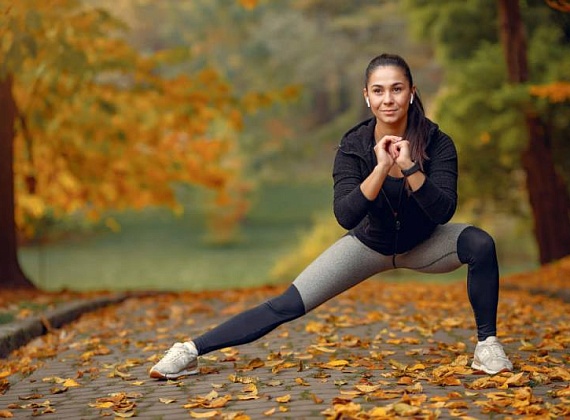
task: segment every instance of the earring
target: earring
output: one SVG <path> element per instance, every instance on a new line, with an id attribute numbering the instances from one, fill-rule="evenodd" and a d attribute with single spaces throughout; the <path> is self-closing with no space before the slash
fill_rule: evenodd
<path id="1" fill-rule="evenodd" d="M 411 95 L 410 104 L 412 104 L 414 99 L 414 95 L 413 94 Z"/>
<path id="2" fill-rule="evenodd" d="M 368 108 L 369 106 L 370 108 L 370 103 L 368 98 L 365 98 L 365 100 Z"/>

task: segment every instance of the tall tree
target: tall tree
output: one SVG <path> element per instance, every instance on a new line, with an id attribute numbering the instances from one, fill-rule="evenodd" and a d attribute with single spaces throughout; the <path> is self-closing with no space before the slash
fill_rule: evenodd
<path id="1" fill-rule="evenodd" d="M 10 288 L 34 288 L 33 284 L 27 279 L 18 262 L 16 242 L 16 229 L 14 217 L 14 194 L 13 152 L 14 122 L 16 118 L 16 105 L 12 93 L 12 87 L 13 81 L 12 76 L 5 76 L 0 82 L 0 128 L 0 197 L 1 201 L 0 210 L 0 232 L 2 237 L 0 243 L 0 280 L 3 287 Z"/>
<path id="2" fill-rule="evenodd" d="M 528 132 L 528 144 L 522 155 L 522 162 L 526 175 L 526 181 L 529 198 L 533 212 L 534 228 L 540 254 L 540 260 L 543 264 L 570 254 L 570 196 L 567 188 L 555 165 L 549 129 L 534 109 L 527 109 L 524 113 L 524 118 Z M 513 84 L 525 84 L 530 80 L 529 74 L 525 30 L 520 11 L 519 0 L 499 0 L 498 5 L 499 9 L 501 38 L 507 66 L 509 82 Z"/>
<path id="3" fill-rule="evenodd" d="M 464 158 L 460 160 L 462 172 L 461 196 L 473 203 L 495 203 L 494 209 L 498 208 L 530 218 L 534 223 L 534 231 L 541 264 L 552 261 L 570 253 L 570 216 L 568 212 L 568 182 L 570 171 L 566 135 L 570 126 L 570 109 L 567 103 L 555 107 L 537 99 L 532 87 L 565 80 L 570 63 L 568 41 L 569 21 L 550 8 L 541 0 L 529 0 L 521 10 L 517 1 L 490 2 L 447 0 L 434 4 L 416 0 L 406 0 L 406 6 L 411 15 L 411 22 L 417 33 L 433 41 L 445 69 L 445 88 L 438 100 L 438 121 L 455 137 L 460 153 Z M 529 205 L 520 205 L 523 200 Z"/>

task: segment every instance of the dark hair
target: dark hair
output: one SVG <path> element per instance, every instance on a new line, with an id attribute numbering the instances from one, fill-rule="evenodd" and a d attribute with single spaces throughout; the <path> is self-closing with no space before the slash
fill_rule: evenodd
<path id="1" fill-rule="evenodd" d="M 407 127 L 404 136 L 410 143 L 412 160 L 418 162 L 423 170 L 423 162 L 428 159 L 425 149 L 427 144 L 429 124 L 426 118 L 424 108 L 418 90 L 416 89 L 413 102 L 408 109 Z M 410 85 L 410 88 L 414 86 L 410 68 L 404 59 L 398 55 L 384 53 L 372 59 L 366 68 L 365 77 L 365 88 L 367 88 L 369 79 L 372 73 L 379 67 L 385 67 L 392 66 L 400 68 L 403 72 Z"/>

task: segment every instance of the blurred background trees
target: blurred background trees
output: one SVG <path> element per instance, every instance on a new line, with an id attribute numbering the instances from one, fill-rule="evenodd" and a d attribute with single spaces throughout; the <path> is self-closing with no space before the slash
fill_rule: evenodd
<path id="1" fill-rule="evenodd" d="M 199 207 L 212 244 L 243 244 L 239 231 L 257 226 L 255 207 L 263 203 L 263 191 L 278 190 L 278 185 L 297 185 L 330 192 L 330 169 L 335 148 L 343 132 L 369 114 L 362 101 L 363 71 L 371 57 L 385 51 L 400 53 L 408 60 L 429 113 L 456 141 L 461 156 L 461 211 L 458 217 L 490 227 L 500 233 L 514 229 L 530 231 L 534 225 L 541 263 L 569 253 L 563 226 L 568 222 L 567 197 L 570 166 L 567 137 L 569 116 L 568 83 L 569 15 L 538 0 L 521 2 L 521 19 L 527 42 L 528 79 L 511 80 L 501 41 L 499 5 L 480 1 L 359 0 L 354 2 L 317 0 L 253 1 L 223 0 L 120 0 L 62 0 L 47 2 L 0 0 L 2 42 L 0 46 L 2 119 L 0 195 L 3 203 L 0 220 L 3 244 L 14 244 L 0 252 L 0 283 L 11 284 L 9 278 L 25 279 L 15 252 L 16 228 L 20 244 L 34 245 L 48 238 L 52 228 L 78 218 L 103 221 L 110 230 L 120 230 L 118 211 L 168 205 L 179 217 L 196 218 L 193 208 Z M 302 248 L 304 257 L 278 258 L 277 278 L 291 278 L 302 264 L 328 245 L 339 231 L 332 217 L 319 217 L 300 245 L 291 248 L 292 256 Z M 536 118 L 544 135 L 539 137 L 552 159 L 544 179 L 533 176 L 537 186 L 527 183 L 531 163 L 520 159 L 531 143 L 527 118 Z M 267 217 L 279 218 L 279 211 L 292 213 L 303 207 L 297 197 L 284 192 L 284 204 Z M 548 222 L 551 207 L 539 205 L 554 202 L 560 198 L 553 224 Z M 315 203 L 319 213 L 330 215 L 330 206 Z M 500 226 L 499 220 L 509 220 L 508 228 Z M 546 183 L 554 189 L 537 188 Z"/>
<path id="2" fill-rule="evenodd" d="M 569 81 L 570 57 L 570 15 L 550 7 L 541 0 L 526 1 L 510 0 L 486 3 L 474 0 L 460 2 L 451 0 L 431 4 L 417 0 L 407 0 L 406 5 L 416 35 L 431 39 L 446 73 L 445 86 L 438 100 L 437 119 L 455 139 L 464 158 L 460 160 L 462 171 L 461 194 L 474 210 L 481 213 L 503 211 L 524 217 L 530 211 L 541 263 L 546 263 L 570 254 L 570 201 L 568 193 L 570 169 L 570 145 L 568 138 L 570 123 L 570 100 L 559 100 L 540 94 L 533 86 Z"/>

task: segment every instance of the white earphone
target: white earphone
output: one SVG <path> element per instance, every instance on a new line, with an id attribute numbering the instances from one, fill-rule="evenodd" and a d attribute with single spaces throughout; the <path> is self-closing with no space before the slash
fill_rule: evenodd
<path id="1" fill-rule="evenodd" d="M 414 95 L 413 94 L 411 95 L 410 104 L 412 104 L 414 99 Z"/>
<path id="2" fill-rule="evenodd" d="M 366 97 L 365 100 L 368 107 L 370 107 L 370 103 L 368 97 Z"/>

